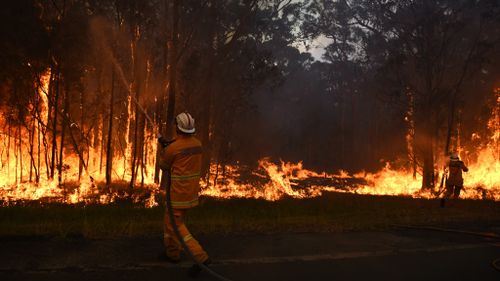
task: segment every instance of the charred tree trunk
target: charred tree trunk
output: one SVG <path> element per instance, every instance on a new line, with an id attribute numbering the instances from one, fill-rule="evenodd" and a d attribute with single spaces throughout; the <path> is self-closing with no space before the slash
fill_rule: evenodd
<path id="1" fill-rule="evenodd" d="M 35 136 L 36 120 L 36 114 L 34 111 L 32 114 L 33 119 L 32 117 L 31 129 L 27 131 L 29 131 L 29 149 L 30 161 L 29 182 L 33 182 L 33 172 L 35 172 L 35 179 L 37 176 L 37 170 L 35 161 L 34 156 L 34 145 L 35 147 L 34 140 Z M 36 102 L 35 100 L 35 104 L 36 106 Z"/>
<path id="2" fill-rule="evenodd" d="M 163 53 L 163 71 L 162 75 L 163 87 L 159 93 L 160 97 L 156 100 L 156 123 L 158 126 L 158 133 L 162 134 L 166 131 L 163 123 L 165 114 L 164 111 L 167 99 L 167 95 L 170 86 L 168 76 L 168 68 L 169 56 L 168 39 L 164 44 Z M 159 142 L 157 142 L 156 158 L 154 176 L 154 182 L 158 184 L 160 183 L 160 172 L 159 161 L 161 153 L 163 148 Z M 169 26 L 168 21 L 169 17 L 168 12 L 168 1 L 166 0 L 163 5 L 165 18 L 168 19 L 164 23 L 164 29 L 166 34 L 168 34 L 167 26 Z"/>
<path id="3" fill-rule="evenodd" d="M 106 186 L 109 190 L 112 179 L 112 162 L 113 158 L 112 143 L 113 122 L 114 100 L 114 95 L 115 73 L 113 67 L 111 78 L 110 104 L 109 109 L 109 115 L 108 132 L 106 150 L 106 172 L 105 176 L 106 180 Z"/>
<path id="4" fill-rule="evenodd" d="M 163 110 L 163 104 L 165 99 L 159 98 L 161 99 L 157 99 L 156 108 L 156 112 L 155 121 L 158 127 L 158 133 L 161 134 L 164 130 L 163 123 L 162 125 L 163 120 L 162 116 Z M 156 158 L 154 170 L 154 183 L 159 184 L 160 182 L 160 172 L 159 161 L 162 150 L 162 146 L 158 141 L 156 144 Z"/>
<path id="5" fill-rule="evenodd" d="M 53 98 L 52 98 L 54 90 L 55 85 L 55 80 L 57 68 L 55 70 L 51 72 L 49 80 L 48 91 L 46 94 L 47 96 L 48 103 L 46 124 L 43 124 L 43 138 L 45 153 L 44 152 L 45 160 L 45 166 L 46 174 L 47 178 L 50 178 L 50 171 L 51 164 L 50 153 L 49 148 L 50 150 L 50 140 L 48 134 L 50 131 L 49 127 L 52 121 L 53 117 Z M 54 67 L 50 68 L 54 69 Z"/>
<path id="6" fill-rule="evenodd" d="M 156 144 L 156 159 L 154 171 L 154 183 L 159 184 L 160 182 L 160 170 L 158 158 L 159 160 L 162 151 L 162 147 L 161 145 L 158 141 Z M 156 123 L 158 127 L 158 131 L 159 133 L 163 132 L 162 119 L 162 118 L 158 116 L 160 112 L 163 112 L 163 106 L 159 105 L 164 102 L 160 100 L 161 101 L 157 101 L 156 112 L 158 112 Z"/>
<path id="7" fill-rule="evenodd" d="M 40 143 L 41 135 L 41 127 L 40 125 L 41 119 L 38 109 L 37 111 L 38 119 L 39 119 L 37 123 L 37 168 L 38 172 L 36 176 L 36 183 L 39 183 L 41 170 L 40 171 L 41 165 L 41 159 L 40 161 L 41 153 L 41 147 Z"/>
<path id="8" fill-rule="evenodd" d="M 343 90 L 341 90 L 340 97 L 341 101 L 340 102 L 340 123 L 339 154 L 339 163 L 341 167 L 345 167 L 345 154 L 346 132 L 346 105 L 347 107 L 346 98 L 347 100 L 346 95 Z"/>
<path id="9" fill-rule="evenodd" d="M 61 132 L 61 136 L 59 154 L 58 175 L 58 184 L 62 184 L 62 176 L 63 162 L 64 142 L 66 126 L 68 126 L 67 121 L 64 117 L 62 121 Z M 69 96 L 68 89 L 67 86 L 63 94 L 64 112 L 63 114 L 68 114 L 69 108 Z"/>
<path id="10" fill-rule="evenodd" d="M 19 167 L 19 182 L 22 182 L 23 180 L 23 167 L 22 148 L 22 141 L 21 126 L 18 126 L 18 143 L 19 141 L 18 149 Z M 17 174 L 16 175 L 17 177 Z"/>
<path id="11" fill-rule="evenodd" d="M 54 112 L 53 110 L 52 131 L 52 138 L 51 157 L 50 178 L 52 179 L 54 178 L 55 168 L 56 159 L 57 141 L 57 123 L 59 95 L 59 85 L 60 75 L 58 70 L 56 70 L 56 74 L 54 78 L 55 80 L 55 84 L 53 88 L 53 91 L 55 91 L 53 104 Z"/>
<path id="12" fill-rule="evenodd" d="M 139 123 L 140 113 L 137 104 L 136 106 L 134 128 L 133 148 L 132 155 L 131 170 L 132 174 L 131 175 L 130 186 L 129 186 L 131 190 L 132 190 L 135 184 L 136 179 L 137 175 L 137 170 L 138 138 Z M 138 97 L 138 94 L 136 94 L 136 97 Z"/>
<path id="13" fill-rule="evenodd" d="M 201 138 L 203 145 L 204 155 L 202 165 L 202 175 L 206 176 L 209 172 L 212 154 L 212 142 L 210 136 L 211 123 L 212 105 L 212 92 L 213 84 L 212 79 L 212 73 L 215 71 L 210 71 L 207 80 L 207 88 L 205 94 L 205 105 L 203 108 L 202 113 L 201 133 Z M 211 65 L 210 69 L 214 67 L 212 63 Z"/>
<path id="14" fill-rule="evenodd" d="M 145 151 L 144 146 L 146 145 L 145 142 L 146 119 L 146 117 L 145 116 L 141 119 L 139 132 L 140 134 L 139 139 L 140 145 L 138 149 L 139 163 L 141 175 L 141 188 L 145 187 L 144 186 L 144 163 Z"/>
<path id="15" fill-rule="evenodd" d="M 10 156 L 11 138 L 11 124 L 10 117 L 7 122 L 8 122 L 8 130 L 7 139 L 8 137 L 7 144 L 7 177 L 10 178 Z"/>
<path id="16" fill-rule="evenodd" d="M 50 178 L 50 171 L 49 166 L 50 168 L 49 156 L 48 158 L 49 152 L 49 146 L 47 134 L 48 130 L 48 121 L 47 124 L 45 124 L 41 121 L 39 121 L 39 129 L 40 127 L 42 128 L 41 130 L 43 146 L 44 151 L 43 156 L 44 154 L 44 159 L 46 175 L 47 178 Z"/>
<path id="17" fill-rule="evenodd" d="M 170 26 L 169 1 L 165 0 L 164 2 L 164 16 L 165 14 L 164 28 L 165 34 L 167 39 L 164 45 L 163 61 L 163 65 L 164 73 L 163 72 L 164 86 L 160 94 L 161 98 L 159 100 L 157 104 L 157 116 L 158 132 L 161 134 L 166 134 L 165 137 L 170 137 L 170 135 L 166 130 L 171 126 L 167 122 L 165 113 L 165 109 L 167 106 L 167 101 L 170 101 L 169 92 L 170 94 L 171 87 L 169 74 L 171 70 L 169 67 L 170 52 L 169 51 L 169 40 L 168 36 L 169 32 L 168 27 Z M 155 167 L 155 172 L 154 179 L 155 183 L 160 183 L 164 181 L 164 174 L 163 172 L 160 179 L 160 173 L 159 160 L 163 149 L 162 145 L 158 141 L 157 145 L 157 149 Z"/>
<path id="18" fill-rule="evenodd" d="M 106 144 L 105 137 L 108 131 L 104 124 L 105 116 L 104 118 L 104 113 L 101 113 L 99 118 L 99 130 L 100 134 L 98 135 L 97 140 L 95 143 L 98 144 L 99 150 L 99 174 L 102 174 L 103 163 L 105 155 L 105 148 Z M 93 160 L 95 164 L 95 156 Z"/>
<path id="19" fill-rule="evenodd" d="M 434 189 L 435 183 L 434 158 L 434 144 L 435 136 L 434 134 L 436 131 L 433 126 L 434 118 L 430 117 L 427 121 L 421 122 L 419 128 L 421 129 L 416 132 L 416 138 L 418 138 L 418 146 L 421 157 L 423 161 L 422 182 L 422 189 Z"/>
<path id="20" fill-rule="evenodd" d="M 171 16 L 172 26 L 168 43 L 169 62 L 168 72 L 169 76 L 168 79 L 169 83 L 168 94 L 168 104 L 166 120 L 167 128 L 167 137 L 172 138 L 174 134 L 174 116 L 176 101 L 177 62 L 177 50 L 178 40 L 177 36 L 178 28 L 178 17 L 179 9 L 178 0 L 172 0 Z"/>
<path id="21" fill-rule="evenodd" d="M 80 92 L 80 98 L 79 102 L 80 110 L 80 123 L 83 128 L 84 124 L 85 118 L 84 113 L 84 105 L 85 101 L 84 100 L 84 96 L 82 92 Z M 78 180 L 80 181 L 82 173 L 84 163 L 81 161 L 83 161 L 83 157 L 81 158 L 79 158 L 78 175 Z"/>
<path id="22" fill-rule="evenodd" d="M 423 156 L 423 179 L 422 188 L 425 189 L 434 189 L 435 182 L 434 171 L 434 161 L 433 148 L 432 141 L 428 141 L 430 142 L 424 147 Z"/>
<path id="23" fill-rule="evenodd" d="M 104 153 L 104 137 L 106 132 L 104 124 L 104 114 L 99 114 L 100 118 L 99 119 L 99 133 L 96 135 L 99 136 L 100 134 L 101 138 L 99 139 L 94 139 L 94 144 L 98 143 L 100 148 L 99 153 L 99 174 L 102 174 L 103 161 Z M 105 93 L 102 89 L 103 79 L 103 69 L 104 68 L 100 67 L 98 73 L 99 76 L 98 81 L 98 92 L 99 92 L 101 96 L 105 96 Z M 95 161 L 95 156 L 93 160 Z M 111 70 L 114 71 L 114 69 Z M 112 118 L 112 116 L 109 117 Z"/>
<path id="24" fill-rule="evenodd" d="M 133 161 L 132 170 L 132 177 L 130 185 L 130 189 L 134 186 L 139 174 L 139 169 L 143 170 L 142 169 L 143 159 L 144 134 L 143 136 L 145 119 L 144 115 L 137 111 L 136 112 L 136 117 L 134 137 Z M 142 185 L 142 179 L 141 182 Z"/>
<path id="25" fill-rule="evenodd" d="M 130 98 L 135 100 L 135 113 L 134 128 L 133 139 L 132 146 L 133 144 L 132 154 L 131 169 L 130 190 L 132 190 L 135 184 L 137 178 L 138 164 L 139 149 L 140 143 L 140 138 L 139 134 L 140 130 L 140 121 L 142 114 L 140 110 L 139 105 L 141 93 L 140 61 L 138 58 L 139 53 L 138 51 L 138 38 L 136 38 L 133 45 L 133 49 L 134 57 L 133 55 L 134 80 L 135 97 Z M 133 93 L 130 94 L 133 95 Z"/>
<path id="26" fill-rule="evenodd" d="M 216 55 L 215 56 L 216 50 L 211 49 L 207 56 L 209 56 L 208 61 L 207 73 L 205 85 L 207 85 L 203 97 L 203 102 L 204 106 L 201 112 L 200 134 L 201 140 L 203 144 L 203 153 L 204 151 L 201 173 L 203 177 L 207 177 L 207 185 L 210 184 L 209 178 L 212 155 L 212 142 L 210 137 L 212 108 L 214 81 L 215 80 L 213 76 L 219 72 L 215 69 L 218 67 Z M 209 24 L 209 39 L 215 41 L 216 37 L 217 7 L 217 1 L 211 1 L 210 16 L 211 21 Z M 213 47 L 213 44 L 209 45 Z"/>
<path id="27" fill-rule="evenodd" d="M 163 121 L 161 117 L 162 116 L 164 99 L 159 98 L 161 99 L 157 99 L 156 104 L 156 116 L 155 121 L 158 127 L 158 131 L 161 135 L 164 129 L 162 123 Z M 159 161 L 162 150 L 162 146 L 158 141 L 156 144 L 156 159 L 154 171 L 154 183 L 159 184 L 160 182 L 160 172 Z"/>

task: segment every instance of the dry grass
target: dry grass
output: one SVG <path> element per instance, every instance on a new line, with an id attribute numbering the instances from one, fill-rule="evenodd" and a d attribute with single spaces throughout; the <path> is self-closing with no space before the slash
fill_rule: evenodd
<path id="1" fill-rule="evenodd" d="M 188 220 L 191 230 L 196 233 L 274 232 L 328 231 L 333 232 L 383 229 L 395 224 L 426 225 L 461 224 L 481 223 L 485 224 L 500 223 L 500 202 L 464 200 L 450 201 L 445 208 L 441 208 L 438 200 L 415 199 L 411 198 L 330 193 L 317 198 L 299 200 L 288 198 L 275 202 L 245 199 L 219 200 L 211 198 L 203 198 L 201 206 L 190 211 Z M 145 236 L 160 236 L 162 232 L 162 221 L 165 207 L 157 207 L 148 209 L 125 202 L 110 205 L 74 205 L 48 204 L 42 205 L 35 203 L 0 208 L 0 236 L 41 236 L 101 238 L 111 238 Z"/>

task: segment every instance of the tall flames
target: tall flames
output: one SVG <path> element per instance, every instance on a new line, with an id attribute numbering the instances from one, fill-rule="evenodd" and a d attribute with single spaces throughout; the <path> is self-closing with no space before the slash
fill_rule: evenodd
<path id="1" fill-rule="evenodd" d="M 156 140 L 153 133 L 144 128 L 146 157 L 141 177 L 145 190 L 139 194 L 129 194 L 130 190 L 123 191 L 104 188 L 105 174 L 101 159 L 104 143 L 102 135 L 95 136 L 97 145 L 92 146 L 87 153 L 86 171 L 82 172 L 81 156 L 72 149 L 62 149 L 64 164 L 61 168 L 62 174 L 49 177 L 49 164 L 46 159 L 48 140 L 44 138 L 47 129 L 49 116 L 48 107 L 48 88 L 50 71 L 41 77 L 38 94 L 39 108 L 30 110 L 37 112 L 31 126 L 13 128 L 4 120 L 0 120 L 0 126 L 2 137 L 0 143 L 0 203 L 5 204 L 26 200 L 45 200 L 66 203 L 109 203 L 123 197 L 131 197 L 138 202 L 143 202 L 149 207 L 157 205 L 157 195 L 161 193 L 158 185 L 154 183 L 154 172 L 156 152 Z M 421 191 L 421 176 L 415 174 L 410 170 L 392 168 L 388 162 L 381 171 L 374 173 L 363 172 L 352 174 L 342 171 L 336 173 L 316 172 L 304 168 L 302 163 L 274 163 L 268 159 L 261 159 L 256 170 L 241 165 L 211 166 L 209 175 L 200 181 L 203 195 L 221 198 L 257 198 L 274 201 L 284 197 L 307 198 L 319 196 L 325 192 L 345 192 L 361 194 L 386 195 L 432 198 L 439 196 L 435 191 Z M 489 124 L 490 136 L 480 136 L 474 133 L 473 138 L 489 138 L 485 146 L 476 151 L 473 158 L 465 151 L 460 152 L 471 170 L 465 176 L 465 189 L 461 198 L 500 200 L 500 89 L 495 90 L 497 106 L 493 111 Z M 128 182 L 131 178 L 131 171 L 132 144 L 127 141 L 121 154 L 114 155 L 112 176 L 114 182 Z M 132 100 L 128 98 L 128 118 L 135 118 L 132 108 Z M 103 121 L 99 120 L 99 126 L 103 126 Z M 62 145 L 58 139 L 58 147 Z"/>
<path id="2" fill-rule="evenodd" d="M 110 203 L 121 197 L 130 197 L 125 192 L 110 192 L 96 183 L 105 182 L 105 172 L 102 155 L 105 144 L 102 133 L 103 119 L 97 120 L 97 136 L 90 136 L 89 139 L 95 139 L 95 145 L 91 146 L 85 153 L 79 147 L 68 145 L 75 136 L 66 137 L 65 144 L 61 142 L 61 137 L 56 137 L 55 145 L 58 151 L 62 151 L 61 155 L 57 152 L 53 161 L 50 155 L 52 137 L 49 132 L 49 117 L 56 114 L 67 122 L 70 130 L 69 134 L 82 133 L 77 123 L 62 111 L 49 110 L 49 88 L 51 73 L 48 71 L 41 76 L 37 85 L 38 92 L 35 101 L 36 106 L 29 108 L 31 116 L 25 123 L 34 125 L 19 125 L 14 128 L 5 118 L 0 121 L 0 132 L 2 136 L 0 144 L 0 200 L 5 204 L 25 200 L 45 200 L 72 204 L 81 202 L 85 203 L 89 202 Z M 154 185 L 154 171 L 156 151 L 156 145 L 153 133 L 145 126 L 144 134 L 146 141 L 144 147 L 145 152 L 144 167 L 139 178 L 141 182 L 151 193 L 146 202 L 148 206 L 155 206 L 154 197 L 159 188 Z M 126 182 L 131 180 L 131 163 L 133 146 L 126 136 L 122 155 L 118 153 L 112 159 L 112 177 L 114 181 Z M 132 106 L 132 98 L 127 99 L 128 118 L 134 120 L 135 116 Z M 55 170 L 54 175 L 50 175 L 51 165 L 57 166 L 63 164 Z M 129 130 L 127 121 L 127 136 Z M 61 169 L 61 176 L 57 173 Z M 60 157 L 63 161 L 59 162 Z"/>

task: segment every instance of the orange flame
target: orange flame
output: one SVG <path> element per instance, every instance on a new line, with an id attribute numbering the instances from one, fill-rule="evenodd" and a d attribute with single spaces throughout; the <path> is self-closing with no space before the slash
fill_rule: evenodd
<path id="1" fill-rule="evenodd" d="M 392 168 L 388 162 L 381 171 L 374 173 L 363 172 L 352 174 L 342 171 L 335 173 L 317 172 L 305 169 L 301 163 L 287 163 L 282 161 L 277 165 L 265 157 L 258 162 L 258 169 L 250 172 L 248 167 L 237 165 L 226 165 L 222 173 L 217 165 L 211 165 L 208 177 L 201 180 L 202 195 L 221 198 L 255 198 L 273 201 L 286 197 L 299 198 L 307 198 L 319 196 L 326 192 L 347 192 L 361 194 L 405 196 L 423 198 L 434 198 L 432 191 L 421 191 L 421 176 L 413 177 L 412 171 Z M 40 167 L 38 183 L 27 181 L 27 175 L 31 172 L 28 165 L 19 165 L 21 159 L 25 163 L 30 161 L 29 149 L 35 149 L 34 154 L 39 154 L 43 163 L 48 149 L 44 145 L 42 130 L 47 126 L 49 116 L 47 95 L 50 70 L 42 78 L 39 92 L 40 102 L 40 121 L 33 126 L 31 148 L 28 140 L 14 135 L 2 139 L 0 143 L 0 200 L 5 204 L 25 200 L 49 200 L 71 204 L 80 203 L 96 203 L 106 204 L 129 195 L 125 192 L 105 192 L 94 184 L 89 177 L 84 177 L 78 182 L 80 159 L 75 153 L 64 153 L 64 168 L 62 172 L 62 182 L 58 182 L 57 174 L 53 179 L 47 178 L 47 169 L 44 162 Z M 488 144 L 477 153 L 476 160 L 466 161 L 471 172 L 464 174 L 465 188 L 461 198 L 500 200 L 500 106 L 496 106 L 488 125 L 491 136 L 488 136 Z M 154 171 L 156 152 L 156 140 L 152 131 L 145 128 L 146 141 L 144 150 L 146 151 L 144 182 L 147 191 L 146 195 L 137 196 L 132 194 L 134 202 L 142 202 L 147 207 L 158 206 L 157 196 L 160 192 L 158 185 L 154 184 Z M 113 181 L 130 181 L 130 163 L 132 156 L 132 145 L 128 139 L 130 129 L 127 124 L 124 153 L 113 158 Z M 105 182 L 105 172 L 100 166 L 99 158 L 102 152 L 103 136 L 99 135 L 97 145 L 89 148 L 88 172 L 96 182 Z M 18 128 L 17 135 L 28 136 L 31 132 L 24 128 Z M 128 108 L 129 118 L 135 118 L 129 97 Z M 487 138 L 475 132 L 472 139 Z M 497 104 L 500 105 L 500 90 L 496 90 Z M 65 187 L 64 183 L 73 184 L 77 187 L 71 189 Z M 466 152 L 462 152 L 464 159 L 469 160 L 470 156 Z M 5 128 L 4 120 L 0 120 L 1 127 Z M 103 126 L 101 119 L 98 126 Z"/>

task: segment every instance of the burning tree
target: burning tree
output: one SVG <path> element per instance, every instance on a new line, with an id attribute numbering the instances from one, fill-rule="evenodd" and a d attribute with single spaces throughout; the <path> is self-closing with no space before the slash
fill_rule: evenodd
<path id="1" fill-rule="evenodd" d="M 279 32 L 272 28 L 273 23 L 283 21 L 287 14 L 282 11 L 291 1 L 231 1 L 227 2 L 211 1 L 81 1 L 32 1 L 11 3 L 5 6 L 3 54 L 5 58 L 0 82 L 2 86 L 2 132 L 6 136 L 2 145 L 2 162 L 8 166 L 2 169 L 2 187 L 27 181 L 37 183 L 41 179 L 59 184 L 72 181 L 105 181 L 108 189 L 112 181 L 128 181 L 130 190 L 139 182 L 141 186 L 159 181 L 159 169 L 154 167 L 157 151 L 156 134 L 162 131 L 172 131 L 174 113 L 188 109 L 201 119 L 201 137 L 207 149 L 207 168 L 211 160 L 224 162 L 224 152 L 230 144 L 232 120 L 238 109 L 245 106 L 244 98 L 257 81 L 266 81 L 276 67 L 259 37 L 270 39 L 288 35 L 290 27 L 283 25 Z M 30 30 L 21 32 L 15 28 L 27 26 Z M 152 123 L 148 121 L 142 109 L 150 114 Z M 26 171 L 30 171 L 30 178 L 26 179 Z"/>
<path id="2" fill-rule="evenodd" d="M 305 30 L 313 30 L 314 35 L 323 34 L 332 40 L 325 57 L 341 63 L 361 61 L 365 72 L 378 87 L 385 97 L 390 96 L 391 100 L 401 102 L 412 111 L 407 117 L 412 127 L 410 136 L 412 159 L 416 166 L 422 167 L 422 189 L 433 189 L 436 181 L 436 155 L 448 155 L 451 150 L 460 150 L 457 133 L 460 124 L 457 120 L 459 113 L 463 111 L 464 87 L 468 80 L 481 75 L 481 70 L 488 62 L 487 58 L 492 55 L 499 41 L 497 19 L 499 6 L 491 1 L 322 1 L 313 1 L 309 8 L 314 20 Z"/>
<path id="3" fill-rule="evenodd" d="M 148 188 L 148 203 L 155 202 L 160 172 L 156 164 L 158 132 L 172 134 L 174 114 L 188 109 L 195 116 L 198 134 L 204 145 L 205 194 L 224 197 L 247 196 L 276 200 L 284 196 L 302 197 L 317 196 L 323 191 L 420 196 L 432 196 L 428 188 L 434 187 L 437 155 L 456 149 L 461 150 L 471 127 L 480 130 L 465 117 L 464 102 L 480 100 L 479 108 L 491 93 L 491 83 L 497 78 L 498 48 L 498 6 L 490 1 L 325 1 L 254 0 L 246 1 L 189 0 L 111 1 L 71 0 L 49 1 L 25 0 L 7 3 L 1 13 L 0 108 L 0 190 L 3 198 L 30 198 L 57 197 L 66 202 L 94 201 L 109 202 L 115 197 L 124 197 Z M 484 137 L 488 134 L 498 135 L 489 111 L 479 115 L 476 107 L 474 116 L 486 128 L 472 140 L 491 152 L 491 142 Z M 406 125 L 411 132 L 407 136 L 414 175 L 384 163 L 404 154 Z M 319 37 L 330 39 L 321 61 L 297 48 L 300 43 L 311 44 Z M 236 179 L 239 175 L 267 182 L 256 186 Z M 485 198 L 496 198 L 497 181 L 493 180 Z M 328 172 L 316 173 L 302 168 L 302 161 Z M 264 157 L 269 155 L 299 164 L 284 162 L 279 165 Z M 416 185 L 417 170 L 422 170 L 423 180 Z M 481 176 L 489 170 L 473 166 Z M 474 176 L 471 185 L 484 184 Z M 337 168 L 359 173 L 333 172 Z M 482 198 L 478 193 L 471 193 L 468 198 Z M 498 156 L 491 163 L 498 163 Z"/>

